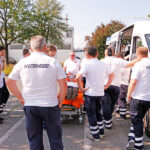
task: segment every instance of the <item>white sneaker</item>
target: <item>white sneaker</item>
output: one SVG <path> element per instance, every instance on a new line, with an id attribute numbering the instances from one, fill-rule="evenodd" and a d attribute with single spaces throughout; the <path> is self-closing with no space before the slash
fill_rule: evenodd
<path id="1" fill-rule="evenodd" d="M 134 140 L 130 140 L 127 145 L 126 148 L 128 150 L 133 150 L 135 143 L 135 141 Z"/>
<path id="2" fill-rule="evenodd" d="M 89 137 L 88 138 L 96 142 L 99 142 L 100 140 L 100 138 L 96 139 L 98 138 L 94 138 L 91 134 L 87 136 Z"/>
<path id="3" fill-rule="evenodd" d="M 4 116 L 8 115 L 8 112 L 4 110 L 1 114 L 0 112 L 0 115 Z"/>
<path id="4" fill-rule="evenodd" d="M 99 142 L 100 141 L 100 137 L 99 139 L 94 138 L 92 139 L 96 142 Z"/>
<path id="5" fill-rule="evenodd" d="M 102 139 L 106 136 L 104 134 L 102 135 L 100 135 L 100 139 Z"/>

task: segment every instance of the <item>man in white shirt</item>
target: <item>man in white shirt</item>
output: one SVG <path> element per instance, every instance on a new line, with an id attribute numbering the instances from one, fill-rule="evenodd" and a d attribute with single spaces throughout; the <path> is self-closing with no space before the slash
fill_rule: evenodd
<path id="1" fill-rule="evenodd" d="M 71 52 L 70 54 L 70 58 L 65 61 L 64 64 L 64 69 L 66 73 L 67 74 L 72 73 L 70 74 L 76 75 L 78 72 L 80 68 L 80 60 L 76 58 L 75 57 L 75 52 Z"/>
<path id="2" fill-rule="evenodd" d="M 61 68 L 57 60 L 53 58 L 48 56 L 44 53 L 46 49 L 46 42 L 44 36 L 33 36 L 30 41 L 32 54 L 29 56 L 23 59 L 16 64 L 8 78 L 7 83 L 8 87 L 12 93 L 16 96 L 21 104 L 24 105 L 24 109 L 26 118 L 26 127 L 29 141 L 30 145 L 30 150 L 44 150 L 43 143 L 43 120 L 46 124 L 46 129 L 48 136 L 50 142 L 51 150 L 63 150 L 62 135 L 62 129 L 60 119 L 60 109 L 66 94 L 67 87 L 66 82 L 66 77 L 63 68 Z M 23 90 L 21 94 L 17 87 L 16 81 L 21 78 L 23 86 Z M 60 88 L 58 99 L 57 96 L 57 81 Z"/>
<path id="3" fill-rule="evenodd" d="M 109 66 L 112 70 L 113 73 L 114 71 L 114 78 L 111 84 L 107 90 L 105 90 L 105 95 L 102 100 L 102 105 L 104 118 L 104 122 L 105 128 L 110 129 L 112 128 L 112 114 L 114 110 L 115 105 L 118 99 L 120 91 L 121 79 L 121 68 L 125 68 L 134 66 L 134 64 L 138 61 L 139 61 L 138 59 L 131 62 L 129 62 L 120 58 L 116 58 L 114 55 L 114 51 L 112 47 L 108 47 L 105 51 L 105 59 L 103 59 L 103 62 Z"/>
<path id="4" fill-rule="evenodd" d="M 105 89 L 105 95 L 102 100 L 103 112 L 104 118 L 104 122 L 105 128 L 110 129 L 112 128 L 112 114 L 114 110 L 114 107 L 118 99 L 120 91 L 121 77 L 121 68 L 125 67 L 128 63 L 128 62 L 120 58 L 116 58 L 114 55 L 114 50 L 111 48 L 107 48 L 105 51 L 105 59 L 102 61 L 113 70 L 111 71 L 114 72 L 114 78 L 110 86 L 106 91 Z"/>
<path id="5" fill-rule="evenodd" d="M 130 129 L 130 131 L 128 135 L 128 141 L 127 150 L 133 149 L 138 150 L 144 150 L 143 141 L 143 119 L 145 115 L 145 114 L 150 107 L 150 60 L 148 57 L 148 48 L 144 47 L 139 47 L 137 50 L 137 58 L 141 59 L 141 61 L 135 64 L 132 71 L 131 80 L 129 85 L 127 97 L 130 102 L 130 109 L 131 121 L 132 125 Z"/>
<path id="6" fill-rule="evenodd" d="M 71 52 L 70 54 L 70 58 L 65 61 L 64 65 L 64 69 L 67 75 L 67 83 L 68 87 L 67 92 L 67 96 L 66 96 L 68 100 L 73 99 L 71 100 L 75 99 L 78 93 L 78 87 L 76 81 L 75 82 L 76 75 L 78 72 L 80 68 L 80 60 L 76 58 L 75 57 L 75 52 Z"/>
<path id="7" fill-rule="evenodd" d="M 97 49 L 93 47 L 88 47 L 85 54 L 88 59 L 88 61 L 84 62 L 81 67 L 81 69 L 77 75 L 77 82 L 80 89 L 85 95 L 85 105 L 88 118 L 90 126 L 91 134 L 95 141 L 99 141 L 101 137 L 105 136 L 104 135 L 103 118 L 101 112 L 101 100 L 103 95 L 104 97 L 104 87 L 106 89 L 107 89 L 111 83 L 113 79 L 114 74 L 112 72 L 109 68 L 104 62 L 100 61 L 97 59 L 98 53 Z M 82 87 L 81 80 L 84 75 L 86 76 L 86 87 L 84 88 Z M 107 75 L 109 76 L 108 81 L 105 87 L 104 86 L 105 84 L 105 76 Z"/>
<path id="8" fill-rule="evenodd" d="M 130 76 L 130 68 L 121 68 L 121 79 L 120 92 L 118 100 L 119 110 L 119 115 L 121 116 L 117 117 L 118 122 L 119 121 L 127 119 L 126 118 L 126 106 L 127 104 L 126 99 L 128 88 Z M 122 53 L 117 53 L 116 56 L 118 58 L 124 59 L 124 57 Z"/>

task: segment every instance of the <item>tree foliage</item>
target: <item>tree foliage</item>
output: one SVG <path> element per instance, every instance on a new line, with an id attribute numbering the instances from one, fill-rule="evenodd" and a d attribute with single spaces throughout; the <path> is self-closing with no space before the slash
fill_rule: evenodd
<path id="1" fill-rule="evenodd" d="M 8 64 L 8 47 L 12 42 L 15 43 L 24 43 L 25 41 L 29 41 L 30 37 L 34 35 L 42 35 L 45 37 L 47 42 L 55 44 L 60 47 L 63 43 L 63 31 L 66 31 L 67 27 L 61 15 L 62 9 L 63 11 L 63 6 L 56 0 L 34 0 L 34 2 L 30 0 L 0 0 L 0 43 L 5 47 L 6 51 L 6 60 Z"/>
<path id="2" fill-rule="evenodd" d="M 24 39 L 28 38 L 28 34 L 27 34 L 30 28 L 27 27 L 29 27 L 28 20 L 30 4 L 30 0 L 0 0 L 0 40 L 1 44 L 5 47 L 6 51 L 6 60 L 8 63 L 8 46 L 14 41 L 19 42 L 23 42 L 24 40 Z"/>
<path id="3" fill-rule="evenodd" d="M 104 56 L 104 51 L 106 47 L 106 41 L 107 37 L 109 37 L 114 33 L 118 31 L 125 26 L 122 23 L 118 21 L 111 21 L 111 22 L 105 25 L 103 23 L 99 26 L 97 28 L 92 34 L 91 39 L 90 37 L 90 41 L 88 41 L 88 45 L 97 47 L 99 52 L 99 58 L 103 58 Z"/>
<path id="4" fill-rule="evenodd" d="M 60 3 L 55 0 L 37 0 L 37 1 L 34 6 L 34 12 L 33 16 L 34 20 L 34 32 L 37 36 L 37 34 L 43 35 L 46 39 L 47 42 L 55 44 L 58 46 L 62 46 L 63 44 L 63 32 L 66 31 L 66 27 L 67 27 L 65 23 L 63 17 L 62 19 L 61 13 L 63 9 L 63 7 Z"/>

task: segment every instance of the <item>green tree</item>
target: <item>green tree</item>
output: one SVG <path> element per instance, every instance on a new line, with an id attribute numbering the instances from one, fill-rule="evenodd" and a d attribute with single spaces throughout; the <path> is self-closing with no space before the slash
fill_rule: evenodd
<path id="1" fill-rule="evenodd" d="M 92 34 L 92 35 L 89 42 L 88 41 L 89 45 L 97 47 L 99 52 L 99 58 L 103 58 L 104 56 L 104 51 L 106 47 L 106 41 L 107 37 L 109 37 L 114 33 L 118 31 L 124 27 L 124 24 L 120 23 L 122 22 L 116 21 L 111 21 L 111 22 L 105 25 L 103 23 L 99 26 L 97 28 Z"/>
<path id="2" fill-rule="evenodd" d="M 34 11 L 33 16 L 34 24 L 33 24 L 35 31 L 34 29 L 34 34 L 38 34 L 42 35 L 46 38 L 46 42 L 51 43 L 52 43 L 58 46 L 62 46 L 63 44 L 63 32 L 66 31 L 67 27 L 67 26 L 64 19 L 61 15 L 62 9 L 63 11 L 63 6 L 58 2 L 55 0 L 37 0 L 34 6 Z"/>
<path id="3" fill-rule="evenodd" d="M 30 0 L 0 0 L 0 40 L 1 44 L 5 47 L 6 51 L 6 61 L 8 64 L 8 47 L 11 43 L 15 41 L 20 43 L 29 38 L 31 30 L 30 25 L 30 12 L 29 12 L 31 8 Z"/>

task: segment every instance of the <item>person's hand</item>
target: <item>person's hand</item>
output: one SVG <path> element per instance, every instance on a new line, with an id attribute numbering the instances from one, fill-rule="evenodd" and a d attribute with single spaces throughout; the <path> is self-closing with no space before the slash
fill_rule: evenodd
<path id="1" fill-rule="evenodd" d="M 130 95 L 127 95 L 127 98 L 130 102 L 131 100 L 132 99 Z"/>
<path id="2" fill-rule="evenodd" d="M 59 108 L 62 108 L 62 103 L 59 103 Z"/>
<path id="3" fill-rule="evenodd" d="M 107 86 L 108 85 L 104 86 L 104 90 L 105 90 L 109 87 Z"/>
<path id="4" fill-rule="evenodd" d="M 84 88 L 80 91 L 83 93 L 89 89 L 89 87 L 88 88 Z"/>
<path id="5" fill-rule="evenodd" d="M 23 98 L 21 99 L 19 99 L 19 102 L 22 103 L 20 104 L 24 106 L 25 102 Z"/>

